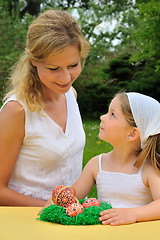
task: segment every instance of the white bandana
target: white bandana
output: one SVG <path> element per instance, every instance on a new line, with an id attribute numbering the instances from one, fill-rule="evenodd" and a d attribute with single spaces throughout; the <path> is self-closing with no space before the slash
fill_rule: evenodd
<path id="1" fill-rule="evenodd" d="M 160 133 L 160 103 L 156 100 L 148 96 L 139 93 L 133 92 L 129 92 L 131 93 L 126 93 L 128 97 L 132 113 L 136 124 L 140 131 L 141 147 L 142 148 L 143 148 L 149 136 L 155 135 Z"/>

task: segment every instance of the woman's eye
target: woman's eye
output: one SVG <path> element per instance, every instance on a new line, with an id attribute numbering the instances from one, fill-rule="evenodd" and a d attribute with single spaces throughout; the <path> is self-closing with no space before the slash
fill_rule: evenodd
<path id="1" fill-rule="evenodd" d="M 111 117 L 115 117 L 114 113 L 112 111 L 111 116 Z"/>
<path id="2" fill-rule="evenodd" d="M 79 64 L 77 63 L 68 67 L 73 68 L 77 66 Z"/>
<path id="3" fill-rule="evenodd" d="M 60 67 L 55 67 L 57 68 L 48 68 L 49 70 L 54 71 L 59 70 Z M 78 66 L 79 62 L 73 65 L 68 66 L 68 68 L 73 68 L 77 66 Z"/>
<path id="4" fill-rule="evenodd" d="M 49 68 L 49 70 L 54 71 L 58 70 L 60 68 L 58 67 L 56 68 Z"/>

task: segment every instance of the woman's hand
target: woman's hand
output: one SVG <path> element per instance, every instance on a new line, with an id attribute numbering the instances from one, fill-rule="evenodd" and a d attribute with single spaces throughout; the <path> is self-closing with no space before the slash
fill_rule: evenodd
<path id="1" fill-rule="evenodd" d="M 136 213 L 135 208 L 112 208 L 114 209 L 110 209 L 102 211 L 100 214 L 99 220 L 101 221 L 103 225 L 110 225 L 114 226 L 128 224 L 135 223 L 136 221 Z"/>
<path id="2" fill-rule="evenodd" d="M 43 210 L 49 206 L 54 204 L 54 201 L 53 203 L 52 198 L 49 198 L 47 202 L 45 204 L 43 208 L 42 208 L 38 214 L 40 215 L 43 211 Z"/>

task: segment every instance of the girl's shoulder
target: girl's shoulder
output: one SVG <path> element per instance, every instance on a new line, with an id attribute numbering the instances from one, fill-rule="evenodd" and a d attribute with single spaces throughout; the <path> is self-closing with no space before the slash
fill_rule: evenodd
<path id="1" fill-rule="evenodd" d="M 160 180 L 160 173 L 158 173 L 158 170 L 157 172 L 155 168 L 154 168 L 149 160 L 146 160 L 143 166 L 142 171 L 142 179 L 144 184 L 148 187 L 149 187 L 149 182 L 152 181 L 157 180 L 155 179 L 159 180 L 158 179 Z"/>
<path id="2" fill-rule="evenodd" d="M 148 175 L 153 174 L 157 173 L 156 172 L 155 168 L 153 166 L 149 160 L 147 158 L 142 167 L 142 172 Z"/>
<path id="3" fill-rule="evenodd" d="M 147 160 L 144 165 L 142 171 L 142 179 L 143 181 L 146 180 L 147 185 L 144 183 L 150 190 L 152 195 L 152 198 L 153 200 L 160 199 L 160 173 L 157 171 L 156 170 L 148 160 Z"/>
<path id="4" fill-rule="evenodd" d="M 97 164 L 99 165 L 99 162 L 105 160 L 109 158 L 110 154 L 111 153 L 102 153 L 102 154 L 94 156 L 89 162 L 90 162 L 90 164 L 98 165 Z"/>
<path id="5" fill-rule="evenodd" d="M 99 172 L 101 168 L 101 164 L 102 158 L 105 158 L 103 157 L 107 158 L 108 154 L 109 153 L 104 153 L 106 154 L 101 154 L 93 157 L 86 165 L 87 171 L 90 171 L 94 177 L 94 179 L 96 179 Z"/>
<path id="6" fill-rule="evenodd" d="M 86 173 L 91 175 L 94 176 L 94 180 L 97 175 L 99 170 L 99 156 L 95 156 L 89 160 L 86 164 L 84 169 L 83 172 L 87 172 Z"/>
<path id="7" fill-rule="evenodd" d="M 99 155 L 98 155 L 96 156 L 95 156 L 89 160 L 87 164 L 86 165 L 86 166 L 93 167 L 94 167 L 98 164 L 99 160 Z"/>

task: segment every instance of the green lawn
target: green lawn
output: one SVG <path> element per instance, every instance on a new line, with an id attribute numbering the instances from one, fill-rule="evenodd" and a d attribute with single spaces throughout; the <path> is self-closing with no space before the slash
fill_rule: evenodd
<path id="1" fill-rule="evenodd" d="M 100 154 L 101 153 L 107 152 L 111 150 L 112 150 L 112 146 L 109 144 L 99 139 L 98 135 L 99 131 L 99 128 L 100 120 L 83 120 L 83 124 L 86 135 L 86 143 L 84 151 L 83 166 L 93 157 Z M 96 185 L 92 190 L 88 196 L 89 197 L 97 197 L 96 189 Z"/>

